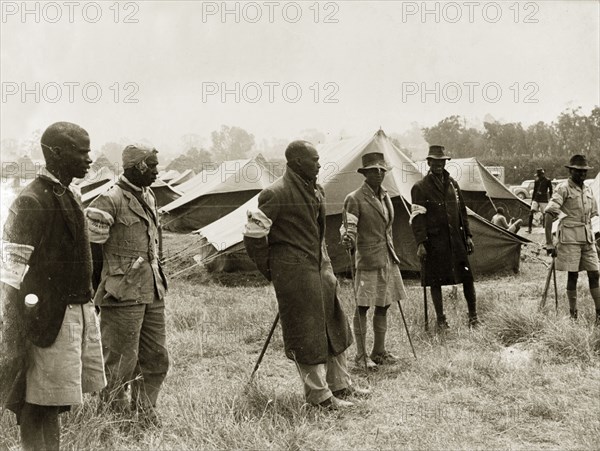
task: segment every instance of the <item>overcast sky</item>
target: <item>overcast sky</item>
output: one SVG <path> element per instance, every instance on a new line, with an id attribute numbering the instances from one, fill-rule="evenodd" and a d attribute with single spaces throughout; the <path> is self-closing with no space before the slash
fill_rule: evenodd
<path id="1" fill-rule="evenodd" d="M 369 1 L 309 2 L 227 2 L 229 13 L 223 16 L 222 2 L 80 2 L 28 3 L 26 15 L 21 2 L 2 2 L 1 59 L 2 96 L 1 138 L 22 139 L 58 120 L 76 121 L 90 132 L 93 149 L 108 141 L 145 139 L 170 152 L 179 148 L 182 134 L 196 133 L 207 137 L 222 124 L 241 126 L 260 139 L 274 137 L 295 138 L 302 129 L 315 128 L 333 136 L 342 130 L 357 135 L 382 129 L 401 133 L 415 121 L 427 127 L 454 113 L 477 123 L 487 114 L 504 122 L 551 121 L 567 108 L 581 106 L 586 114 L 599 103 L 599 1 L 568 1 L 524 2 L 373 2 Z"/>

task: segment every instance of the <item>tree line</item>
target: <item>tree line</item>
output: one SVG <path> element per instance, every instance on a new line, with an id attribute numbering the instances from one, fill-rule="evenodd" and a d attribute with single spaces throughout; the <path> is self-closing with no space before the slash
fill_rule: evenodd
<path id="1" fill-rule="evenodd" d="M 588 116 L 583 114 L 581 108 L 569 109 L 560 114 L 556 120 L 550 123 L 540 121 L 525 128 L 520 122 L 502 123 L 493 120 L 483 121 L 483 128 L 470 125 L 465 118 L 455 115 L 447 117 L 433 126 L 421 128 L 417 123 L 411 123 L 411 129 L 402 134 L 388 133 L 394 144 L 409 157 L 427 154 L 427 144 L 443 144 L 453 158 L 474 157 L 485 165 L 505 167 L 505 183 L 516 184 L 533 177 L 536 168 L 543 167 L 549 178 L 563 178 L 568 176 L 568 172 L 564 167 L 571 155 L 577 153 L 585 154 L 594 170 L 587 172 L 590 178 L 596 175 L 600 166 L 600 107 L 595 107 Z M 222 125 L 218 130 L 212 131 L 209 142 L 199 134 L 191 133 L 183 135 L 178 146 L 180 154 L 170 161 L 165 158 L 166 170 L 176 170 L 180 172 L 190 169 L 197 173 L 222 161 L 247 158 L 258 150 L 269 160 L 283 161 L 283 152 L 288 140 L 275 138 L 256 143 L 254 135 L 237 126 Z M 4 162 L 12 161 L 12 164 L 3 164 L 2 175 L 11 177 L 22 171 L 22 177 L 32 178 L 35 173 L 35 165 L 28 156 L 37 161 L 43 159 L 39 142 L 41 130 L 35 130 L 30 138 L 19 141 L 7 139 L 2 140 L 2 154 Z M 106 142 L 101 147 L 91 169 L 98 170 L 104 166 L 118 170 L 124 146 L 123 142 Z M 326 135 L 317 129 L 305 129 L 300 132 L 299 137 L 317 144 L 326 142 Z M 341 131 L 339 137 L 329 137 L 330 140 L 345 137 L 346 131 Z"/>
<path id="2" fill-rule="evenodd" d="M 444 119 L 434 126 L 422 128 L 423 136 L 428 143 L 442 143 L 452 156 L 457 158 L 474 157 L 485 165 L 504 166 L 506 183 L 518 183 L 526 179 L 532 179 L 536 168 L 543 167 L 549 178 L 564 178 L 568 176 L 568 170 L 564 168 L 570 156 L 577 153 L 586 155 L 590 165 L 595 168 L 587 173 L 590 179 L 597 174 L 600 164 L 600 107 L 595 107 L 588 116 L 584 115 L 580 108 L 566 110 L 554 121 L 548 124 L 542 121 L 524 128 L 520 122 L 503 124 L 493 121 L 483 123 L 483 130 L 468 126 L 466 120 L 459 116 L 451 116 Z"/>

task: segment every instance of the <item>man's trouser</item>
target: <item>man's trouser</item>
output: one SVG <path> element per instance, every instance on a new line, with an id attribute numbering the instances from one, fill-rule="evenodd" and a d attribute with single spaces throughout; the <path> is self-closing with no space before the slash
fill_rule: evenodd
<path id="1" fill-rule="evenodd" d="M 168 370 L 169 363 L 166 345 L 165 314 L 164 304 L 144 304 L 128 306 L 101 307 L 101 330 L 106 374 L 108 382 L 104 396 L 108 400 L 117 408 L 128 406 L 125 394 L 126 384 L 131 382 L 132 396 L 132 404 L 142 406 L 155 406 L 160 388 Z"/>
<path id="2" fill-rule="evenodd" d="M 305 398 L 308 403 L 316 405 L 326 400 L 332 396 L 332 392 L 344 389 L 351 385 L 351 380 L 347 368 L 346 351 L 337 356 L 328 356 L 327 364 L 322 364 L 312 365 L 297 363 L 298 370 L 304 386 Z"/>

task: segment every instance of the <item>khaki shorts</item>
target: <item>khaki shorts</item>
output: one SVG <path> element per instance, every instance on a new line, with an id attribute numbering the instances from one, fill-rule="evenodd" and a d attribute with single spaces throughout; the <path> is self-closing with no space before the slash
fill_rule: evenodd
<path id="1" fill-rule="evenodd" d="M 407 298 L 406 292 L 398 265 L 392 261 L 388 253 L 388 260 L 385 267 L 372 270 L 366 270 L 358 269 L 356 273 L 356 280 L 355 284 L 357 293 L 358 305 L 367 307 L 376 306 L 384 307 L 389 305 L 398 299 L 402 300 Z"/>
<path id="2" fill-rule="evenodd" d="M 599 262 L 595 244 L 568 244 L 558 243 L 557 245 L 556 270 L 572 272 L 587 271 L 599 271 Z"/>
<path id="3" fill-rule="evenodd" d="M 534 212 L 537 212 L 544 213 L 546 208 L 548 204 L 549 203 L 545 202 L 540 203 L 536 201 L 532 201 L 530 210 Z"/>
<path id="4" fill-rule="evenodd" d="M 106 385 L 100 336 L 99 320 L 92 302 L 83 305 L 75 304 L 68 305 L 61 328 L 55 341 L 51 346 L 43 348 L 32 345 L 29 354 L 29 365 L 26 377 L 26 402 L 33 404 L 52 406 L 58 406 L 78 404 L 82 403 L 82 393 L 98 391 Z"/>

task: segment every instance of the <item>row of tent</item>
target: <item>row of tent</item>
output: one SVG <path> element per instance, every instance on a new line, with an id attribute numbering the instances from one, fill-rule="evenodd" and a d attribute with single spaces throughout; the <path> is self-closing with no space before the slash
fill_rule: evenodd
<path id="1" fill-rule="evenodd" d="M 227 161 L 194 175 L 192 171 L 162 173 L 161 177 L 152 187 L 158 201 L 164 229 L 176 232 L 194 232 L 200 235 L 200 260 L 216 269 L 234 269 L 243 257 L 242 233 L 246 218 L 246 210 L 257 206 L 257 194 L 277 178 L 262 155 L 251 159 Z M 346 252 L 339 244 L 338 231 L 341 219 L 341 210 L 345 196 L 361 184 L 364 178 L 355 171 L 360 167 L 362 154 L 373 152 L 383 153 L 391 168 L 383 184 L 392 197 L 396 212 L 394 235 L 403 270 L 419 270 L 416 258 L 416 245 L 408 225 L 408 212 L 410 208 L 410 188 L 429 170 L 425 161 L 414 162 L 397 149 L 381 129 L 374 135 L 363 138 L 346 139 L 333 143 L 319 146 L 322 168 L 319 181 L 325 187 L 328 216 L 327 221 L 327 241 L 335 272 L 342 272 L 348 268 Z M 502 206 L 509 217 L 526 219 L 529 213 L 529 205 L 517 197 L 474 158 L 449 160 L 446 168 L 459 183 L 469 210 L 476 247 L 480 249 L 493 249 L 493 252 L 476 252 L 473 257 L 473 267 L 480 273 L 508 268 L 518 270 L 521 245 L 529 241 L 493 225 L 488 220 L 494 215 L 497 207 Z M 116 177 L 106 171 L 102 176 L 90 179 L 82 190 L 84 203 L 88 203 L 115 183 Z"/>
<path id="2" fill-rule="evenodd" d="M 362 164 L 362 155 L 373 152 L 382 152 L 390 168 L 383 183 L 390 195 L 396 212 L 393 228 L 394 239 L 402 270 L 419 271 L 419 262 L 416 256 L 416 244 L 408 223 L 412 186 L 428 172 L 425 164 L 414 162 L 401 152 L 381 130 L 366 138 L 353 138 L 319 146 L 321 169 L 319 180 L 325 190 L 327 218 L 326 223 L 326 240 L 335 273 L 347 272 L 349 268 L 348 256 L 340 242 L 339 229 L 342 219 L 341 215 L 345 196 L 363 183 L 364 177 L 356 171 Z M 449 161 L 447 168 L 464 190 L 465 200 L 469 207 L 469 217 L 476 247 L 480 251 L 473 254 L 472 264 L 476 272 L 493 272 L 505 269 L 519 270 L 521 246 L 531 241 L 491 224 L 488 219 L 495 213 L 495 207 L 502 205 L 512 216 L 524 217 L 528 212 L 528 205 L 516 197 L 478 162 L 474 159 Z M 242 236 L 247 216 L 246 211 L 257 207 L 259 186 L 245 203 L 219 219 L 194 231 L 200 236 L 199 261 L 216 270 L 234 270 L 244 259 Z M 188 206 L 197 201 L 190 198 Z M 216 203 L 213 208 L 221 208 Z M 174 207 L 170 212 L 178 210 Z"/>
<path id="3" fill-rule="evenodd" d="M 84 179 L 80 181 L 77 185 L 82 195 L 82 202 L 85 208 L 98 196 L 108 191 L 118 180 L 118 175 L 106 167 L 102 167 L 100 170 L 88 173 Z M 161 179 L 157 179 L 155 183 L 151 187 L 156 197 L 158 206 L 160 207 L 169 203 L 182 196 L 182 193 L 177 188 L 165 182 Z"/>
<path id="4" fill-rule="evenodd" d="M 197 175 L 190 169 L 180 173 L 173 170 L 159 173 L 158 177 L 151 187 L 157 199 L 157 205 L 166 216 L 162 226 L 171 231 L 184 232 L 192 231 L 210 223 L 233 210 L 274 181 L 276 177 L 268 167 L 266 160 L 260 154 L 251 159 L 233 160 L 207 167 Z M 98 196 L 107 191 L 117 182 L 118 176 L 110 168 L 104 167 L 99 170 L 88 173 L 84 179 L 79 180 L 77 184 L 82 194 L 82 199 L 85 207 Z"/>

